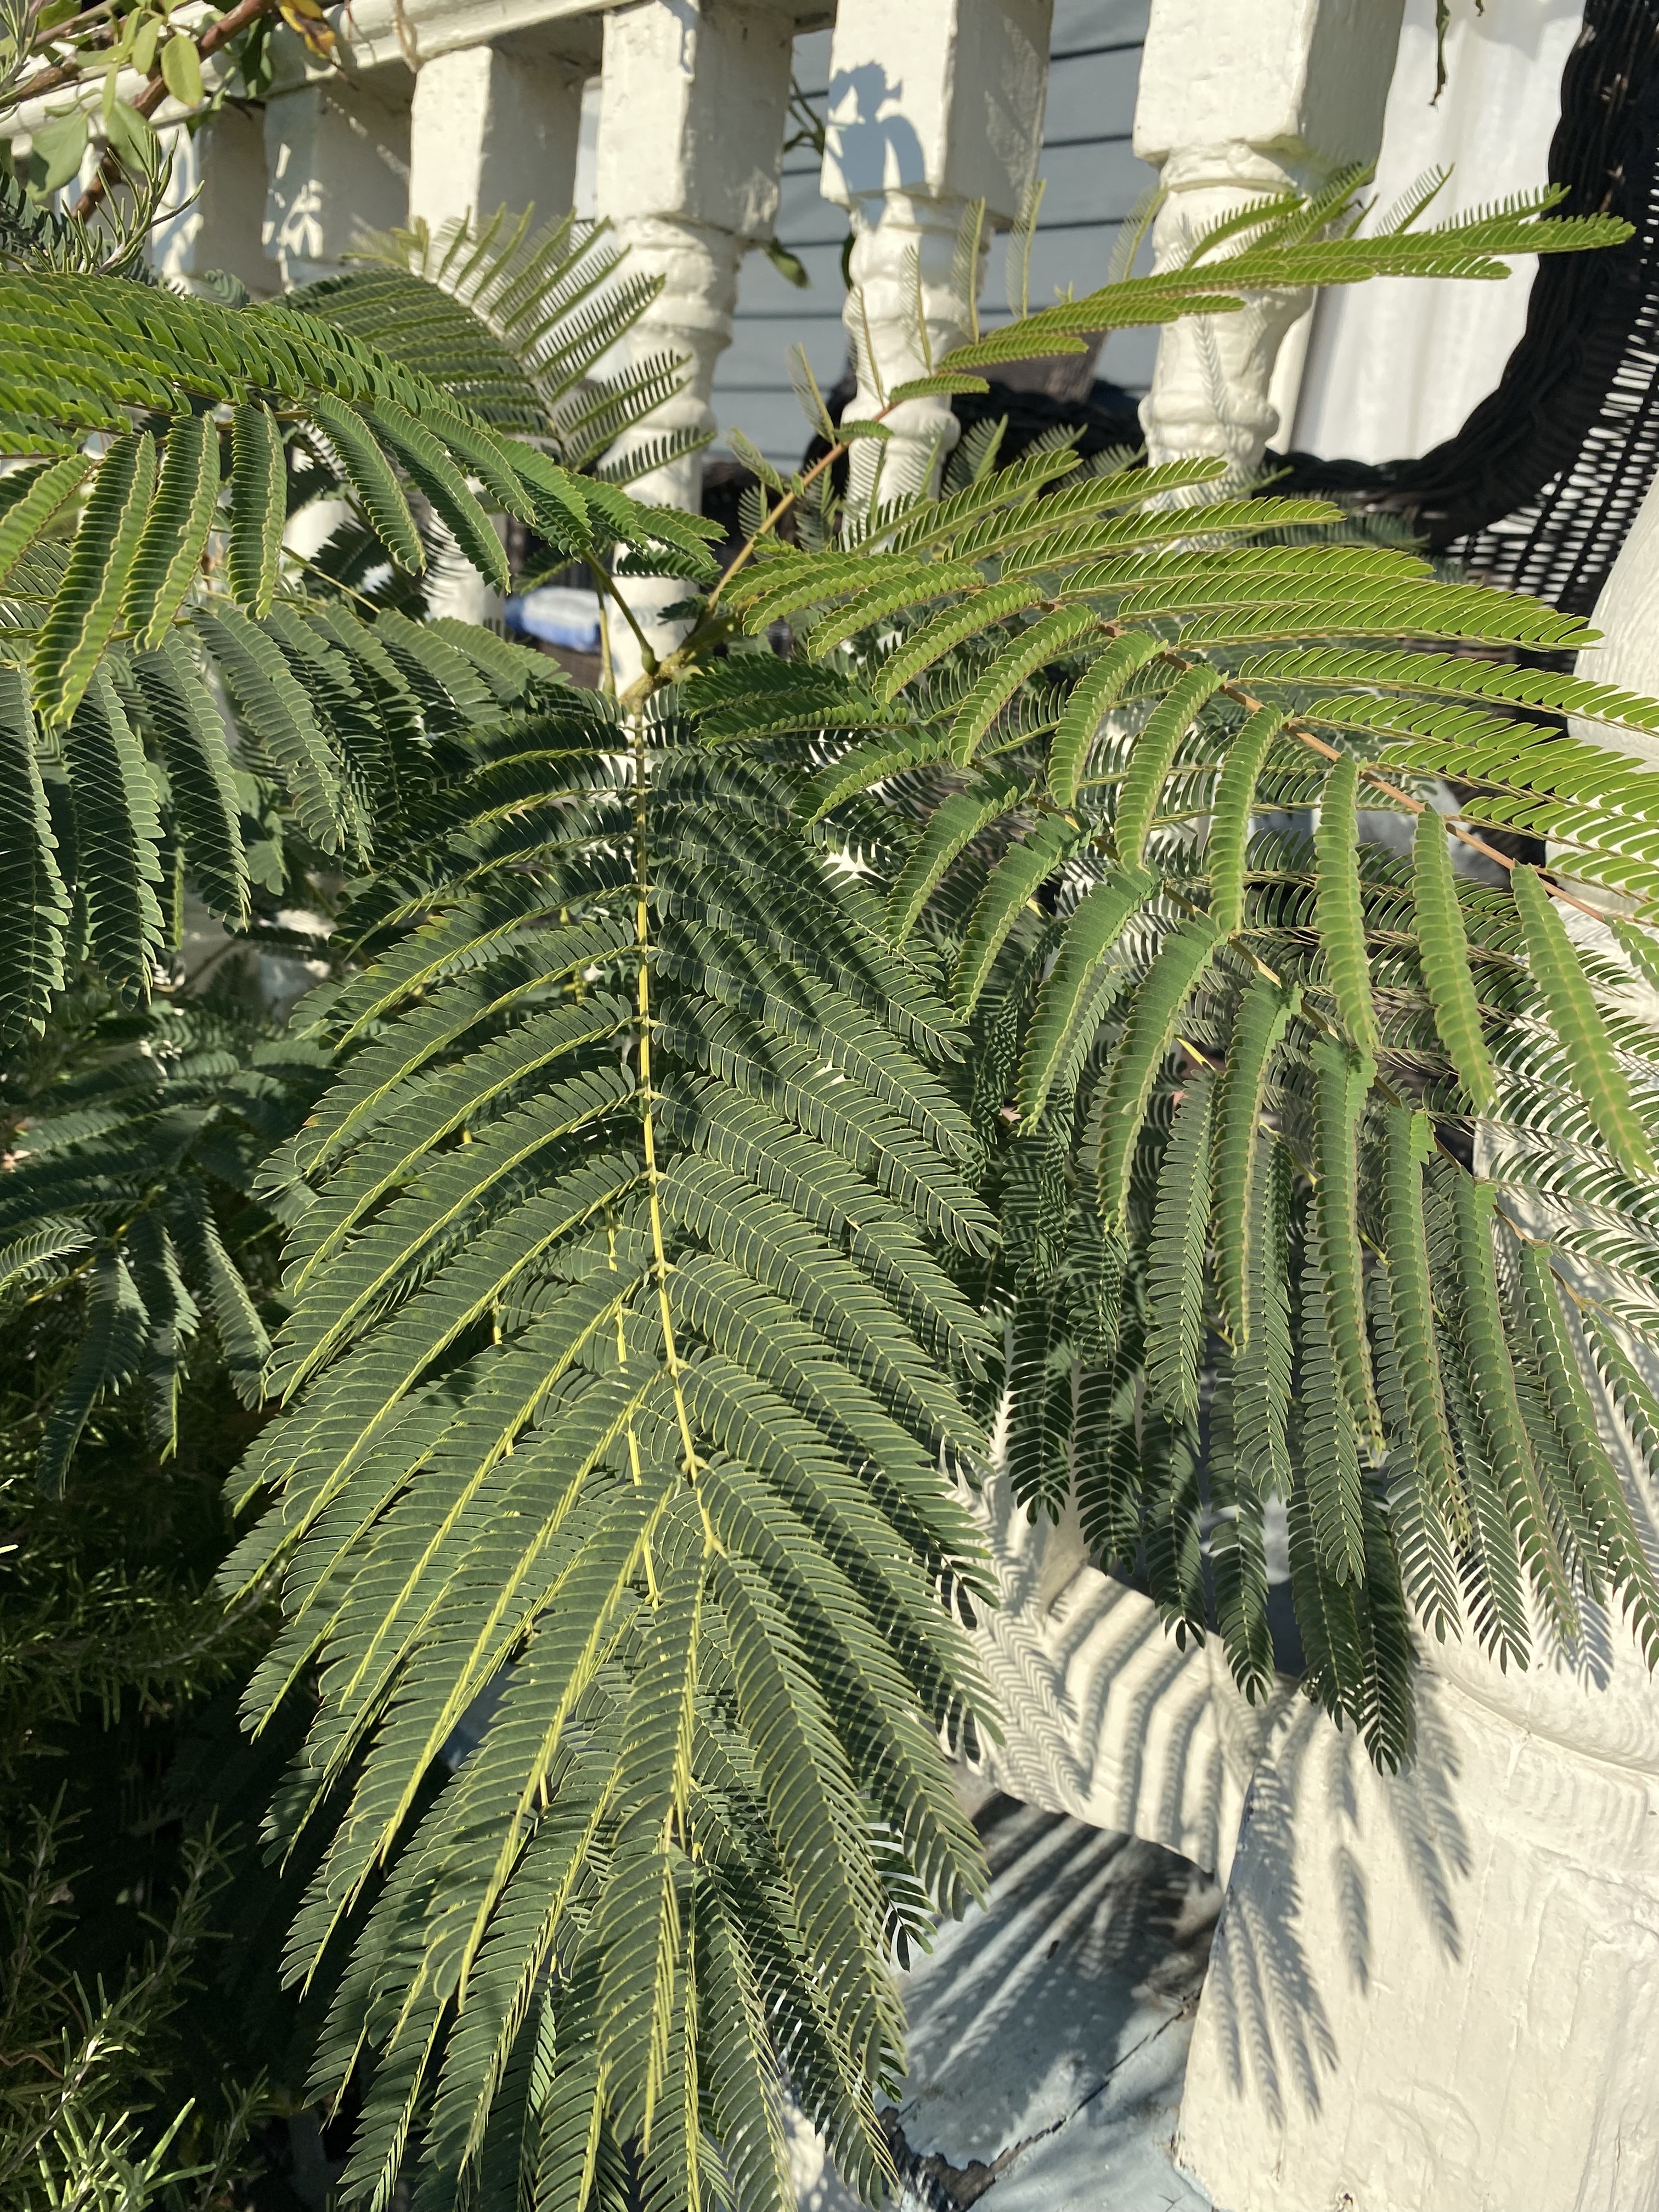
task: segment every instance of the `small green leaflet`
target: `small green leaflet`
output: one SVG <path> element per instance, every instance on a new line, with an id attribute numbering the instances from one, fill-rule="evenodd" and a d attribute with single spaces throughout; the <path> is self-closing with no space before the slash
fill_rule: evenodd
<path id="1" fill-rule="evenodd" d="M 1135 632 L 1115 641 L 1077 683 L 1049 743 L 1048 782 L 1051 796 L 1062 806 L 1072 805 L 1103 715 L 1121 696 L 1128 681 L 1162 649 L 1154 633 Z"/>
<path id="2" fill-rule="evenodd" d="M 283 534 L 287 518 L 286 472 L 283 436 L 269 408 L 259 403 L 249 403 L 235 409 L 232 423 L 231 521 L 226 571 L 231 594 L 255 616 L 268 614 L 279 578 Z"/>
<path id="3" fill-rule="evenodd" d="M 927 901 L 951 865 L 980 832 L 1004 814 L 1024 795 L 1024 784 L 1003 772 L 977 777 L 944 802 L 922 833 L 890 893 L 887 906 L 887 925 L 896 943 L 902 943 L 910 933 Z"/>
<path id="4" fill-rule="evenodd" d="M 112 632 L 139 544 L 155 475 L 155 447 L 147 432 L 115 440 L 104 456 L 84 507 L 63 579 L 36 639 L 33 664 L 33 690 L 42 722 L 58 728 L 69 720 L 85 691 Z"/>
<path id="5" fill-rule="evenodd" d="M 1123 1221 L 1136 1144 L 1155 1079 L 1170 1046 L 1182 1007 L 1214 954 L 1218 938 L 1207 917 L 1193 917 L 1165 942 L 1141 982 L 1109 1069 L 1101 1121 L 1097 1179 L 1103 1217 L 1109 1231 Z"/>
<path id="6" fill-rule="evenodd" d="M 1204 1071 L 1189 1082 L 1176 1111 L 1161 1172 L 1154 1213 L 1148 1280 L 1147 1382 L 1171 1418 L 1190 1421 L 1198 1412 L 1200 1371 L 1206 1336 L 1205 1291 L 1211 1173 L 1210 1158 L 1213 1078 Z"/>
<path id="7" fill-rule="evenodd" d="M 1144 856 L 1146 842 L 1177 747 L 1192 726 L 1200 707 L 1221 687 L 1221 672 L 1205 665 L 1188 670 L 1154 708 L 1134 744 L 1119 795 L 1115 822 L 1115 839 L 1119 857 L 1126 866 L 1139 867 Z"/>
<path id="8" fill-rule="evenodd" d="M 1256 782 L 1285 718 L 1277 709 L 1263 708 L 1252 714 L 1236 735 L 1227 751 L 1218 783 L 1207 844 L 1211 878 L 1211 915 L 1221 933 L 1231 936 L 1243 926 L 1245 877 L 1252 806 Z"/>
<path id="9" fill-rule="evenodd" d="M 1043 617 L 1020 635 L 983 674 L 957 712 L 949 740 L 954 758 L 966 763 L 1000 710 L 1026 679 L 1097 624 L 1093 610 L 1087 607 L 1064 607 Z"/>
<path id="10" fill-rule="evenodd" d="M 1071 914 L 1051 969 L 1042 983 L 1020 1071 L 1018 1100 L 1022 1125 L 1033 1128 L 1048 1099 L 1056 1073 L 1067 1057 L 1079 1022 L 1086 1018 L 1095 994 L 1091 989 L 1104 959 L 1131 916 L 1151 897 L 1156 887 L 1152 877 L 1133 869 L 1117 872 L 1088 892 Z"/>
<path id="11" fill-rule="evenodd" d="M 1327 975 L 1344 1028 L 1360 1052 L 1374 1054 L 1377 1045 L 1358 867 L 1357 811 L 1358 766 L 1352 756 L 1344 756 L 1333 768 L 1323 788 L 1316 842 L 1317 865 L 1316 919 L 1324 953 Z"/>
<path id="12" fill-rule="evenodd" d="M 0 583 L 3 583 L 21 556 L 59 512 L 83 480 L 91 465 L 88 457 L 75 453 L 41 468 L 15 501 L 0 514 Z"/>
<path id="13" fill-rule="evenodd" d="M 1468 947 L 1442 818 L 1432 807 L 1426 807 L 1418 818 L 1413 851 L 1414 900 L 1419 956 L 1439 1035 L 1473 1103 L 1479 1109 L 1490 1106 L 1495 1095 L 1495 1078 L 1480 1025 L 1479 1005 L 1469 969 Z"/>
<path id="14" fill-rule="evenodd" d="M 1567 1054 L 1575 1080 L 1598 1130 L 1629 1176 L 1639 1180 L 1651 1179 L 1656 1171 L 1646 1133 L 1636 1112 L 1628 1084 L 1565 927 L 1535 870 L 1523 864 L 1512 870 L 1512 887 L 1523 927 L 1528 959 L 1552 1025 Z"/>
<path id="15" fill-rule="evenodd" d="M 168 428 L 155 495 L 140 538 L 122 609 L 122 621 L 137 645 L 152 647 L 161 643 L 199 571 L 219 494 L 218 430 L 208 416 L 183 416 Z"/>

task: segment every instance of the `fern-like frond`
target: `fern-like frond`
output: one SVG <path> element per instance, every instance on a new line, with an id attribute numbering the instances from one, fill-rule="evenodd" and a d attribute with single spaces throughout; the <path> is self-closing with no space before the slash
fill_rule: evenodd
<path id="1" fill-rule="evenodd" d="M 276 1498 L 229 1571 L 237 1579 L 289 1560 L 289 1625 L 249 1696 L 258 1721 L 308 1665 L 328 1685 L 283 1817 L 295 1832 L 339 1785 L 348 1803 L 295 1923 L 292 1971 L 309 1975 L 361 1899 L 367 1906 L 325 2043 L 342 2063 L 362 2043 L 373 2077 L 350 2174 L 372 2190 L 423 2124 L 434 2187 L 483 2170 L 521 2035 L 562 2035 L 572 1990 L 592 1987 L 592 2063 L 538 2157 L 578 2191 L 608 2132 L 682 2191 L 702 2123 L 683 2118 L 689 2070 L 712 2084 L 733 2166 L 775 2174 L 782 2065 L 856 2172 L 879 2162 L 872 2095 L 898 2047 L 886 1960 L 915 1897 L 955 1907 L 980 1881 L 976 1846 L 940 1764 L 937 1733 L 984 1711 L 965 1644 L 935 1592 L 976 1572 L 966 1524 L 937 1468 L 982 1446 L 948 1378 L 982 1366 L 987 1330 L 939 1261 L 988 1245 L 991 1224 L 968 1187 L 968 1127 L 921 1057 L 960 1049 L 942 1002 L 887 946 L 876 913 L 799 835 L 764 778 L 711 775 L 672 723 L 623 727 L 576 694 L 518 726 L 456 791 L 427 866 L 426 920 L 318 1018 L 345 1039 L 340 1089 L 272 1171 L 291 1218 L 291 1314 L 276 1357 L 290 1407 L 261 1438 L 242 1478 Z M 469 1704 L 494 1682 L 501 1698 L 477 1750 L 434 1794 L 445 1742 Z M 425 1950 L 437 1976 L 383 2018 L 357 1996 Z M 495 839 L 508 763 L 516 815 L 544 823 L 538 845 Z M 443 933 L 472 948 L 447 981 L 433 973 Z M 511 928 L 479 927 L 492 897 Z"/>

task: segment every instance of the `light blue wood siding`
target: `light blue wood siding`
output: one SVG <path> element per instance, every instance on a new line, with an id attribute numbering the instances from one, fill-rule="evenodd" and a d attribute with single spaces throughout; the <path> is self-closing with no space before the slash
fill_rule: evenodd
<path id="1" fill-rule="evenodd" d="M 1055 0 L 1042 173 L 1047 187 L 1031 261 L 1030 304 L 1042 306 L 1068 283 L 1079 294 L 1104 283 L 1121 224 L 1152 180 L 1152 173 L 1135 159 L 1129 142 L 1149 0 Z M 786 155 L 776 235 L 799 256 L 811 278 L 807 290 L 793 289 L 758 252 L 744 262 L 733 343 L 720 362 L 712 396 L 720 425 L 735 425 L 781 465 L 797 461 L 809 435 L 787 382 L 784 357 L 790 344 L 802 343 L 823 386 L 836 383 L 846 364 L 839 256 L 846 230 L 844 213 L 820 198 L 818 158 L 808 145 Z M 1149 382 L 1158 333 L 1130 331 L 1109 338 L 1096 372 L 1139 395 Z M 795 80 L 820 108 L 828 77 L 830 33 L 823 30 L 795 41 Z M 1000 240 L 993 245 L 983 312 L 991 323 L 1006 319 L 1005 254 Z"/>

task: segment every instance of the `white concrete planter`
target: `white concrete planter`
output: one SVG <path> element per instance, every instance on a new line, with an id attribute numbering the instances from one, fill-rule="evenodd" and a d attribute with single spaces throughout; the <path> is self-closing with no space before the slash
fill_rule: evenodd
<path id="1" fill-rule="evenodd" d="M 1419 1756 L 1400 1778 L 1378 1777 L 1357 1739 L 1304 1707 L 1286 1719 L 1252 1785 L 1189 2059 L 1178 2154 L 1224 2212 L 1352 2208 L 1359 2212 L 1637 2212 L 1659 2204 L 1659 2114 L 1652 2080 L 1659 2039 L 1659 1698 L 1626 1632 L 1602 1621 L 1599 1650 L 1580 1671 L 1540 1658 L 1525 1675 L 1503 1675 L 1469 1644 L 1435 1650 L 1422 1675 Z"/>

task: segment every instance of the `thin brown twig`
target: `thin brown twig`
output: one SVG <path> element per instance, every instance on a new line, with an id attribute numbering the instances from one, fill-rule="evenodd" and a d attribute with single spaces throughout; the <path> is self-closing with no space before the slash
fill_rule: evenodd
<path id="1" fill-rule="evenodd" d="M 1360 775 L 1371 787 L 1398 803 L 1414 816 L 1431 811 L 1428 802 L 1415 798 L 1389 781 L 1376 769 L 1362 765 Z M 1447 830 L 1461 842 L 1512 873 L 1517 862 L 1461 825 L 1455 817 L 1442 817 Z M 1345 757 L 1340 749 L 1320 738 L 1293 717 L 1286 717 L 1286 727 L 1305 747 L 1334 762 Z M 1551 896 L 1595 920 L 1605 922 L 1610 918 L 1607 912 L 1582 900 L 1540 872 L 1540 880 Z M 1253 711 L 1260 711 L 1265 703 L 1236 684 L 1223 684 L 1223 694 Z"/>
<path id="2" fill-rule="evenodd" d="M 58 63 L 48 65 L 7 95 L 7 106 L 14 107 L 29 100 L 42 97 L 79 78 L 90 56 L 70 55 Z M 114 44 L 116 34 L 112 25 L 104 31 L 100 45 Z M 88 11 L 88 17 L 103 11 Z"/>
<path id="3" fill-rule="evenodd" d="M 238 4 L 205 30 L 197 43 L 199 58 L 204 61 L 263 17 L 277 10 L 278 0 L 238 0 Z M 120 163 L 112 152 L 108 152 L 73 210 L 79 220 L 86 221 L 96 210 L 120 173 Z M 161 70 L 159 61 L 131 105 L 134 112 L 147 121 L 166 100 L 168 89 Z"/>

